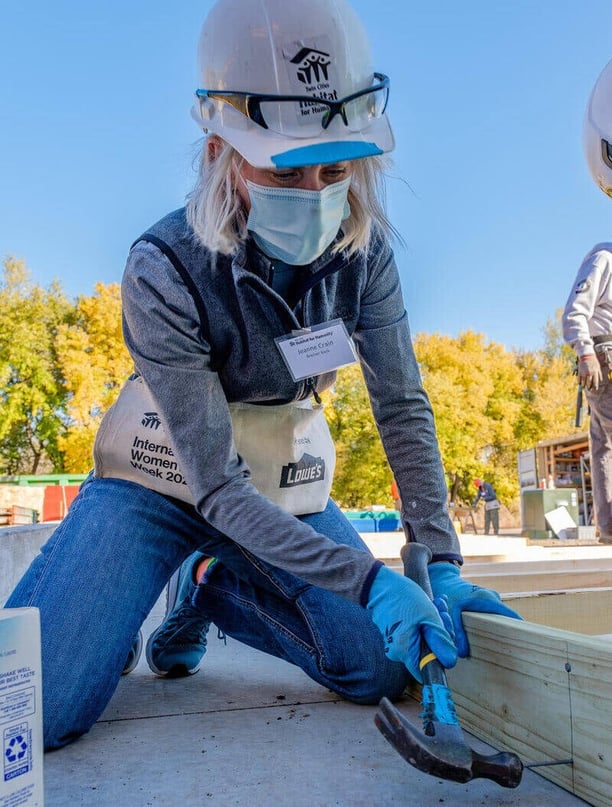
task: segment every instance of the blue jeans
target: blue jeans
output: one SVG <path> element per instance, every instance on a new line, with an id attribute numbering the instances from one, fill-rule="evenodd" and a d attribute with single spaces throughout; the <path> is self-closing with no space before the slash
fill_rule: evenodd
<path id="1" fill-rule="evenodd" d="M 211 571 L 210 584 L 198 587 L 194 601 L 222 631 L 244 643 L 300 666 L 311 678 L 344 697 L 358 703 L 376 703 L 383 696 L 398 698 L 409 679 L 405 667 L 386 659 L 382 639 L 365 608 L 262 562 L 207 524 L 190 507 L 128 481 L 88 477 L 64 519 L 32 563 L 6 603 L 6 607 L 34 606 L 40 608 L 42 633 L 44 725 L 46 749 L 62 747 L 90 729 L 101 714 L 116 688 L 132 641 L 174 571 L 196 548 L 221 560 Z M 300 518 L 334 541 L 370 551 L 331 500 L 324 512 Z"/>

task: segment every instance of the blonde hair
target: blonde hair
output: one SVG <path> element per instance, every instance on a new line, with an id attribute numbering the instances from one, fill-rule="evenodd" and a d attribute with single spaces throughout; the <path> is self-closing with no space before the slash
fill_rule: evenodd
<path id="1" fill-rule="evenodd" d="M 198 180 L 187 198 L 187 220 L 201 244 L 210 250 L 225 255 L 235 254 L 247 237 L 247 214 L 232 181 L 232 166 L 235 161 L 241 161 L 242 157 L 225 141 L 220 140 L 220 146 L 212 157 L 208 142 L 204 141 L 199 160 Z M 353 174 L 348 196 L 351 214 L 342 224 L 343 237 L 334 247 L 335 252 L 346 251 L 349 256 L 361 250 L 367 252 L 373 224 L 377 224 L 387 235 L 399 236 L 387 217 L 385 210 L 385 163 L 381 157 L 373 156 L 353 161 Z"/>

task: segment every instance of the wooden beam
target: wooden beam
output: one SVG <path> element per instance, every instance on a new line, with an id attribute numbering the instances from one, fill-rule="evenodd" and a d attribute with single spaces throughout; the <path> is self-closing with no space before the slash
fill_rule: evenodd
<path id="1" fill-rule="evenodd" d="M 578 559 L 552 559 L 540 561 L 476 562 L 466 562 L 463 572 L 464 577 L 475 584 L 492 589 L 500 593 L 533 592 L 556 592 L 574 589 L 608 587 L 612 581 L 612 557 Z"/>
<path id="2" fill-rule="evenodd" d="M 540 560 L 528 556 L 525 560 L 509 560 L 497 561 L 488 559 L 475 561 L 467 557 L 464 566 L 464 572 L 481 575 L 493 572 L 501 572 L 507 574 L 519 573 L 528 570 L 545 575 L 550 572 L 557 571 L 590 571 L 607 570 L 612 574 L 612 556 L 601 556 L 581 558 L 577 557 L 563 557 L 547 558 Z"/>
<path id="3" fill-rule="evenodd" d="M 558 592 L 540 592 L 517 594 L 506 594 L 502 598 L 507 605 L 517 611 L 526 620 L 539 624 L 588 635 L 599 635 L 612 632 L 612 588 L 593 588 L 595 589 L 570 590 Z"/>
<path id="4" fill-rule="evenodd" d="M 497 572 L 484 575 L 472 574 L 466 569 L 465 576 L 470 582 L 501 593 L 536 592 L 558 592 L 572 589 L 597 588 L 609 586 L 612 579 L 612 573 L 608 570 L 575 571 L 567 570 L 552 570 L 547 574 L 542 574 L 527 569 L 523 572 L 508 574 Z"/>
<path id="5" fill-rule="evenodd" d="M 610 807 L 612 795 L 612 643 L 577 633 L 490 615 L 470 613 L 464 615 L 472 654 L 447 673 L 461 723 L 465 728 L 497 748 L 505 748 L 519 754 L 524 762 L 553 761 L 572 758 L 573 764 L 536 768 L 537 772 L 596 807 Z"/>

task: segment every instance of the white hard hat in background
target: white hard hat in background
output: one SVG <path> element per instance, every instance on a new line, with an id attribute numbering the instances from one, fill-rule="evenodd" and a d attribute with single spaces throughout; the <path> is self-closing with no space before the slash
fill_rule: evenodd
<path id="1" fill-rule="evenodd" d="M 346 0 L 217 0 L 204 23 L 198 46 L 199 84 L 192 115 L 202 128 L 225 139 L 251 164 L 258 167 L 283 167 L 330 163 L 389 152 L 395 145 L 386 111 L 389 79 L 373 70 L 369 43 L 362 23 Z M 340 108 L 336 103 L 365 90 L 372 91 L 349 100 Z M 262 96 L 296 96 L 304 100 L 267 99 Z"/>
<path id="2" fill-rule="evenodd" d="M 590 173 L 599 188 L 612 198 L 612 61 L 610 61 L 601 72 L 595 84 L 588 102 L 584 123 L 583 134 L 583 141 L 586 159 Z"/>

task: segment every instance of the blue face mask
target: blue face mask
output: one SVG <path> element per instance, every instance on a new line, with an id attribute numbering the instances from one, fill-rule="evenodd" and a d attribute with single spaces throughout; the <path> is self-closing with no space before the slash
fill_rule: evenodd
<path id="1" fill-rule="evenodd" d="M 324 252 L 337 236 L 342 221 L 351 214 L 347 198 L 351 177 L 330 185 L 320 191 L 262 186 L 245 179 L 251 205 L 247 223 L 247 227 L 260 249 L 267 255 L 290 265 L 306 265 L 311 263 Z"/>

